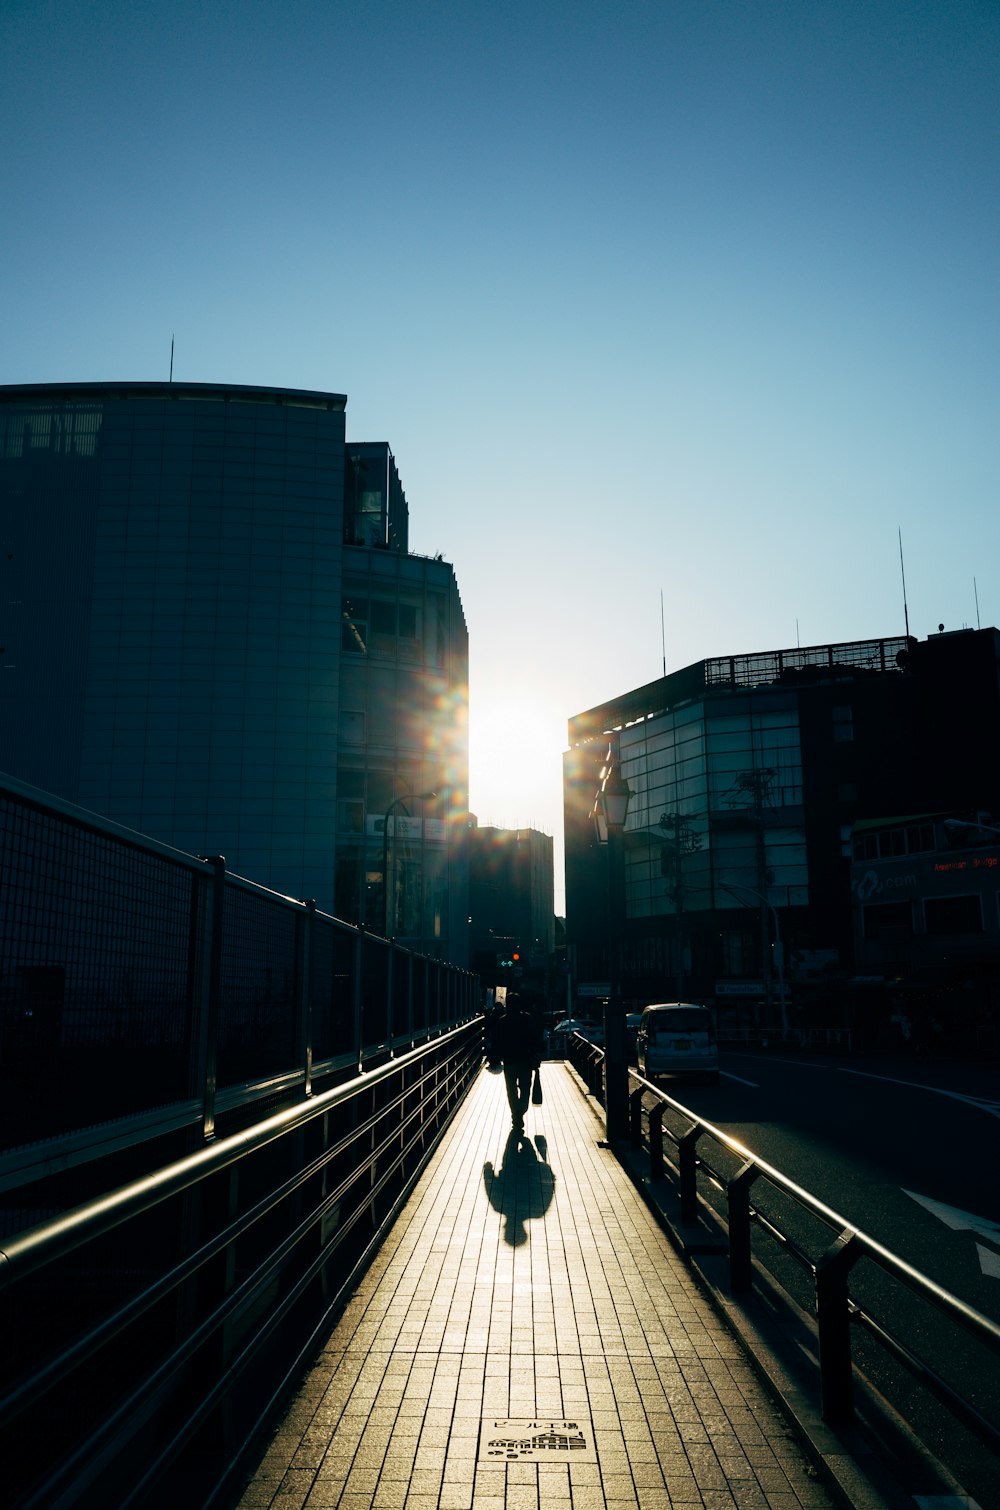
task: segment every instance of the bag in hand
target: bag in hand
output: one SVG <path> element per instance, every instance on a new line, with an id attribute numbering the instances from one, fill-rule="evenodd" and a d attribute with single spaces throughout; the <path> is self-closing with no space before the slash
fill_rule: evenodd
<path id="1" fill-rule="evenodd" d="M 534 1074 L 532 1093 L 532 1104 L 540 1106 L 543 1102 L 543 1094 L 540 1079 L 540 1074 L 537 1068 Z"/>

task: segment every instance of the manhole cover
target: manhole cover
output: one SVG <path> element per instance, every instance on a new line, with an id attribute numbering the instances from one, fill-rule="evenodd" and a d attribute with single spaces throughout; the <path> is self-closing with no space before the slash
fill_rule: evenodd
<path id="1" fill-rule="evenodd" d="M 553 1420 L 537 1418 L 486 1418 L 481 1423 L 479 1462 L 523 1461 L 536 1462 L 570 1461 L 597 1462 L 590 1424 L 580 1420 Z"/>

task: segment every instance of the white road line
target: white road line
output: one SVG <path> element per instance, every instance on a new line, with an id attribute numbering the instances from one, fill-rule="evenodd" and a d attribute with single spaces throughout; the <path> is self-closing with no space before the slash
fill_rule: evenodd
<path id="1" fill-rule="evenodd" d="M 965 1211 L 901 1187 L 906 1195 L 915 1201 L 953 1230 L 958 1231 L 967 1230 L 976 1232 L 994 1242 L 1000 1241 L 996 1234 L 1000 1234 L 1000 1223 Z"/>
<path id="2" fill-rule="evenodd" d="M 930 1496 L 918 1495 L 913 1497 L 914 1504 L 921 1510 L 981 1510 L 978 1502 L 968 1495 L 934 1495 Z"/>
<path id="3" fill-rule="evenodd" d="M 985 1277 L 1000 1279 L 1000 1254 L 978 1242 L 976 1246 L 979 1258 L 981 1271 Z"/>
<path id="4" fill-rule="evenodd" d="M 911 1089 L 919 1089 L 963 1102 L 1000 1118 L 1000 1102 L 975 1097 L 937 1087 L 878 1074 L 851 1069 L 841 1066 L 839 1072 L 883 1081 Z"/>
<path id="5" fill-rule="evenodd" d="M 752 1082 L 741 1077 L 735 1075 L 730 1072 L 720 1071 L 720 1075 L 725 1078 L 731 1079 L 748 1086 L 752 1088 L 760 1088 L 758 1083 Z"/>

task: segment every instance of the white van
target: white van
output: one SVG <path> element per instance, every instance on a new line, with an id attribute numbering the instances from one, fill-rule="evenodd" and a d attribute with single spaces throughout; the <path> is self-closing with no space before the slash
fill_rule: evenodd
<path id="1" fill-rule="evenodd" d="M 645 1079 L 654 1080 L 659 1076 L 674 1075 L 700 1076 L 713 1081 L 718 1081 L 719 1072 L 718 1049 L 713 1014 L 708 1008 L 694 1004 L 674 1002 L 648 1005 L 643 1011 L 637 1036 L 637 1056 L 639 1072 Z"/>

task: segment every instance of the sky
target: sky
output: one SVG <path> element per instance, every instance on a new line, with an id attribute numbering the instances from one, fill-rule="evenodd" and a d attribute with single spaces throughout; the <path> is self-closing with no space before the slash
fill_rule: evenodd
<path id="1" fill-rule="evenodd" d="M 410 503 L 410 549 L 454 562 L 470 633 L 470 806 L 482 823 L 541 828 L 555 838 L 557 912 L 562 909 L 561 760 L 569 717 L 703 657 L 866 638 L 1000 623 L 1000 510 L 997 497 L 1000 378 L 1000 6 L 993 0 L 453 0 L 420 5 L 399 0 L 214 0 L 5 0 L 0 19 L 5 85 L 0 97 L 1 382 L 165 380 L 174 340 L 174 380 L 274 385 L 346 393 L 348 439 L 389 441 Z"/>

